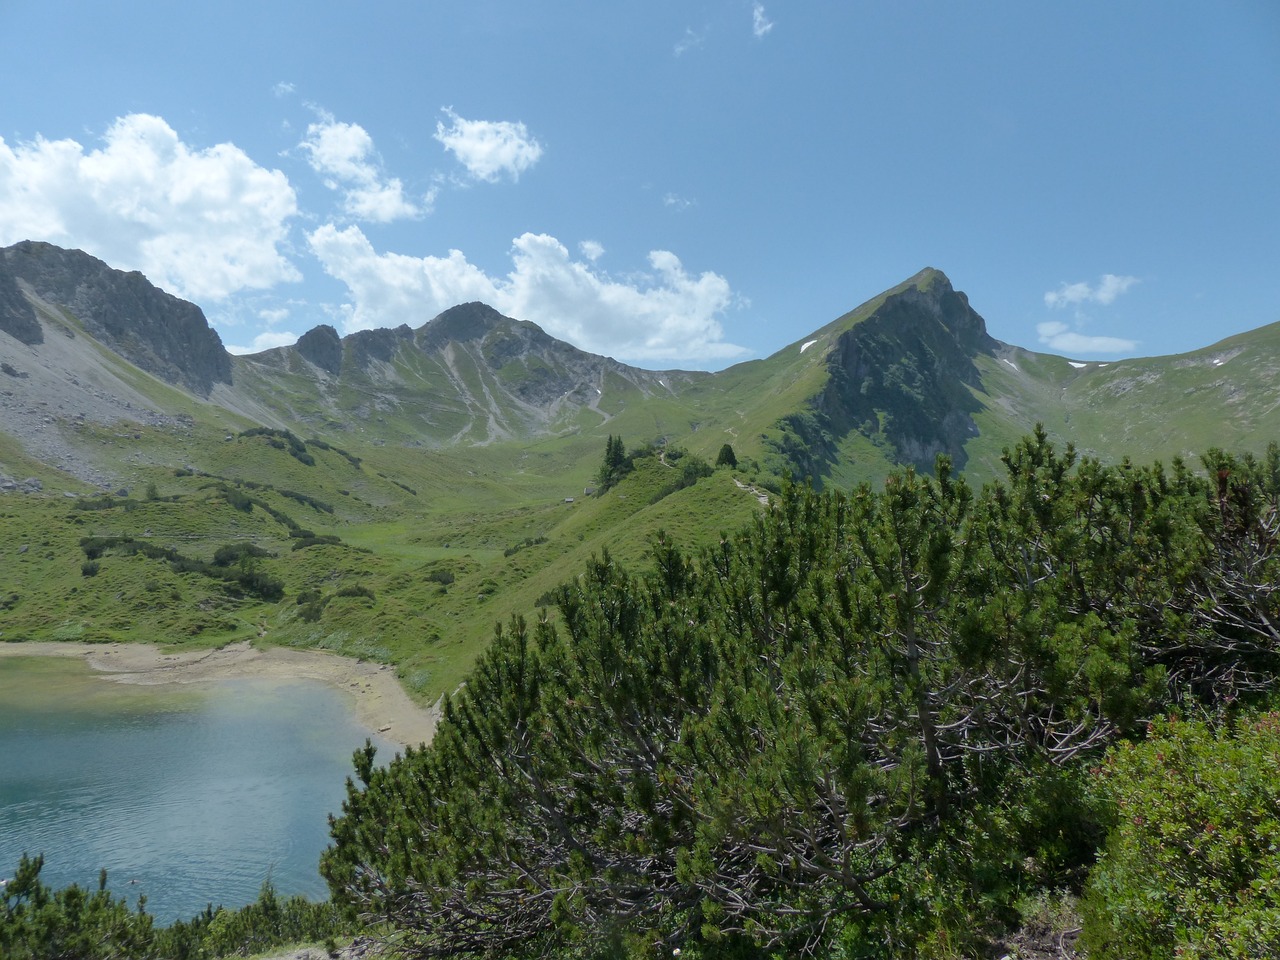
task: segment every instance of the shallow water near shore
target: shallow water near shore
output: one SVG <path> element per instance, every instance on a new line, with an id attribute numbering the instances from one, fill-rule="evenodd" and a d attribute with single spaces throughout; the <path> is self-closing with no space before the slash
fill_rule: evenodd
<path id="1" fill-rule="evenodd" d="M 268 877 L 282 895 L 328 896 L 316 864 L 328 840 L 327 814 L 339 811 L 353 751 L 371 736 L 385 762 L 398 747 L 358 725 L 344 696 L 314 680 L 242 679 L 144 686 L 111 682 L 79 660 L 23 656 L 0 659 L 0 877 L 10 877 L 22 853 L 45 854 L 44 881 L 57 888 L 73 882 L 95 890 L 100 869 L 107 869 L 109 889 L 134 905 L 141 894 L 160 923 L 190 918 L 210 904 L 236 907 L 253 901 Z"/>

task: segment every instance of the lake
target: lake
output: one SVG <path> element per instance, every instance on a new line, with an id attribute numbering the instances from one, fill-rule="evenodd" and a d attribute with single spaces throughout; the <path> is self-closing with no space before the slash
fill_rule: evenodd
<path id="1" fill-rule="evenodd" d="M 77 659 L 20 656 L 0 658 L 0 877 L 10 877 L 22 853 L 45 854 L 42 880 L 57 888 L 74 882 L 95 890 L 100 868 L 107 868 L 109 889 L 134 905 L 141 894 L 160 924 L 192 917 L 210 904 L 238 907 L 254 900 L 268 877 L 281 894 L 323 899 L 328 891 L 317 870 L 318 856 L 328 843 L 327 814 L 339 811 L 353 753 L 369 736 L 379 748 L 379 761 L 387 761 L 399 747 L 358 725 L 344 696 L 318 681 L 250 679 L 142 686 L 108 681 Z"/>

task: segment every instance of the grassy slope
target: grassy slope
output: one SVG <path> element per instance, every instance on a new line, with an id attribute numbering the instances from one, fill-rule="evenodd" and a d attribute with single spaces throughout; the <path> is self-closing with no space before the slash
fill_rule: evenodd
<path id="1" fill-rule="evenodd" d="M 184 431 L 181 461 L 205 472 L 189 476 L 170 470 L 139 471 L 133 497 L 115 498 L 107 509 L 83 510 L 63 496 L 12 495 L 0 500 L 6 575 L 0 598 L 0 639 L 154 640 L 189 646 L 210 646 L 253 637 L 262 642 L 314 647 L 395 664 L 412 693 L 428 703 L 459 684 L 499 621 L 536 611 L 539 599 L 606 550 L 625 563 L 641 562 L 652 537 L 660 528 L 692 545 L 745 523 L 759 503 L 723 470 L 688 489 L 649 503 L 676 472 L 654 459 L 640 460 L 636 473 L 602 497 L 580 495 L 599 457 L 580 464 L 575 444 L 543 442 L 522 450 L 476 447 L 434 452 L 397 448 L 370 449 L 358 467 L 338 452 L 308 447 L 316 462 L 309 467 L 260 436 L 245 437 L 197 427 Z M 167 561 L 109 551 L 99 559 L 97 575 L 85 576 L 81 537 L 128 536 L 208 562 L 221 545 L 247 540 L 272 553 L 252 565 L 285 585 L 285 598 L 277 604 L 231 594 L 220 582 L 195 573 L 174 573 Z M 343 542 L 296 549 L 288 527 L 263 505 L 317 535 L 337 535 Z M 246 513 L 229 503 L 224 483 L 209 475 L 248 482 L 238 490 L 260 501 Z M 324 601 L 318 617 L 307 617 L 307 596 Z M 161 499 L 140 497 L 146 475 Z M 290 490 L 315 498 L 315 506 L 291 497 Z"/>
<path id="2" fill-rule="evenodd" d="M 771 356 L 695 381 L 677 394 L 644 397 L 627 383 L 605 391 L 598 411 L 586 410 L 543 440 L 435 447 L 393 438 L 412 435 L 421 413 L 391 407 L 341 425 L 322 419 L 322 408 L 296 411 L 315 418 L 293 428 L 303 438 L 317 432 L 352 456 L 311 445 L 314 465 L 306 465 L 263 437 L 238 435 L 251 421 L 181 393 L 123 364 L 118 375 L 181 418 L 166 426 L 66 424 L 63 435 L 125 479 L 133 500 L 101 511 L 77 511 L 61 491 L 85 488 L 32 460 L 0 433 L 0 465 L 13 476 L 39 476 L 55 494 L 0 496 L 0 639 L 155 639 L 205 646 L 251 637 L 270 643 L 321 647 L 396 664 L 412 693 L 428 701 L 457 686 L 498 623 L 515 614 L 533 615 L 549 591 L 607 550 L 620 563 L 639 564 L 659 529 L 695 547 L 743 524 L 760 505 L 726 470 L 652 504 L 673 472 L 653 459 L 604 496 L 586 498 L 609 434 L 622 435 L 630 448 L 663 438 L 712 460 L 727 441 L 744 464 L 739 481 L 753 480 L 779 417 L 802 408 L 824 383 L 826 352 L 839 334 L 870 315 L 891 290 Z M 1076 366 L 1061 358 L 1017 350 L 979 361 L 985 391 L 967 468 L 977 482 L 999 473 L 999 455 L 1038 421 L 1088 454 L 1144 460 L 1201 451 L 1211 445 L 1258 450 L 1280 433 L 1280 324 L 1184 356 Z M 275 554 L 255 563 L 286 586 L 280 603 L 231 596 L 218 582 L 142 557 L 104 556 L 96 577 L 82 574 L 81 536 L 130 535 L 208 561 L 220 545 L 247 539 Z M 883 449 L 855 433 L 841 441 L 841 461 L 826 484 L 841 487 L 881 478 L 889 467 Z M 294 550 L 288 527 L 259 506 L 246 513 L 233 507 L 216 481 L 200 473 L 259 485 L 242 491 L 315 534 L 340 536 L 342 543 Z M 302 370 L 281 379 L 281 395 L 301 406 Z M 323 609 L 311 617 L 299 595 L 320 597 Z M 289 497 L 290 490 L 332 507 L 332 513 Z M 151 482 L 162 500 L 140 499 Z M 907 283 L 930 283 L 929 271 Z"/>
<path id="3" fill-rule="evenodd" d="M 998 473 L 999 453 L 1038 421 L 1059 442 L 1071 441 L 1084 454 L 1111 461 L 1127 456 L 1138 462 L 1167 461 L 1178 455 L 1192 461 L 1211 446 L 1260 453 L 1270 441 L 1280 440 L 1280 324 L 1274 324 L 1185 355 L 1074 365 L 1065 358 L 1016 350 L 1001 359 L 980 359 L 985 395 L 979 395 L 988 409 L 977 417 L 982 435 L 968 445 L 971 472 L 984 477 Z"/>

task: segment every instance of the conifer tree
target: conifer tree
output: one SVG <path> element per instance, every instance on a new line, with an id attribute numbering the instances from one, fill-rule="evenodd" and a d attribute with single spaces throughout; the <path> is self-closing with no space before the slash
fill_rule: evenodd
<path id="1" fill-rule="evenodd" d="M 597 476 L 597 481 L 601 492 L 606 491 L 616 484 L 629 467 L 624 444 L 621 436 L 609 435 L 607 439 L 605 455 Z"/>

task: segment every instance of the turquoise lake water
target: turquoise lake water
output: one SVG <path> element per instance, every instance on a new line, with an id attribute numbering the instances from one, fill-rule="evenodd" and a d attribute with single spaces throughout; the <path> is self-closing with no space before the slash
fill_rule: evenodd
<path id="1" fill-rule="evenodd" d="M 177 685 L 139 686 L 109 682 L 75 659 L 0 657 L 0 877 L 10 877 L 22 853 L 44 854 L 43 880 L 56 888 L 73 882 L 95 890 L 100 868 L 107 868 L 109 889 L 134 905 L 140 894 L 160 922 L 191 918 L 209 904 L 236 907 L 253 901 L 268 877 L 281 894 L 326 898 L 327 889 L 317 870 L 318 857 L 328 842 L 327 814 L 339 812 L 353 752 L 369 737 L 378 745 L 380 763 L 392 757 L 397 746 L 359 726 L 341 694 L 314 681 L 239 680 Z"/>

